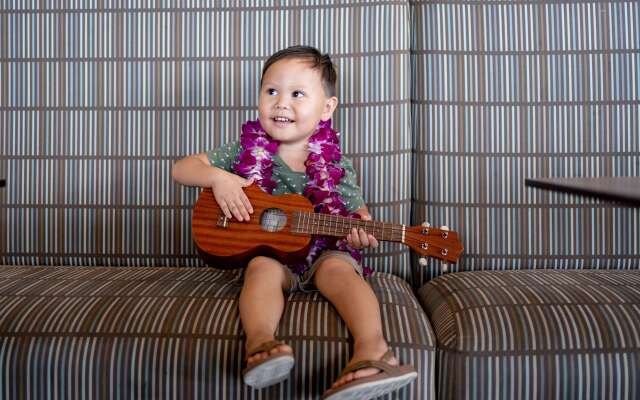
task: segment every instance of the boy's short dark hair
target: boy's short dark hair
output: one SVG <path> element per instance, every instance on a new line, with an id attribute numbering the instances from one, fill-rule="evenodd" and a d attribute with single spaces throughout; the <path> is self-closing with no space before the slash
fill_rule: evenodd
<path id="1" fill-rule="evenodd" d="M 293 58 L 308 61 L 313 69 L 318 69 L 321 74 L 321 79 L 325 93 L 328 97 L 335 96 L 337 76 L 334 66 L 328 54 L 322 54 L 316 48 L 309 46 L 292 46 L 285 49 L 280 50 L 269 57 L 263 67 L 260 83 L 262 86 L 262 80 L 265 73 L 271 65 L 280 60 Z"/>

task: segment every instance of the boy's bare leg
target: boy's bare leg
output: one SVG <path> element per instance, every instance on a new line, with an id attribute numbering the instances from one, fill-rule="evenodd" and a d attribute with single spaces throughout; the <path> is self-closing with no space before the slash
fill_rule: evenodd
<path id="1" fill-rule="evenodd" d="M 257 257 L 251 260 L 245 271 L 244 282 L 239 301 L 239 306 L 241 322 L 247 338 L 245 345 L 247 353 L 261 344 L 274 339 L 274 334 L 284 309 L 284 299 L 283 290 L 287 288 L 289 278 L 280 263 L 268 257 Z M 248 359 L 248 366 L 265 358 L 270 354 L 275 354 L 279 352 L 293 353 L 291 347 L 287 345 L 280 345 L 273 349 L 269 353 L 265 352 L 258 353 Z"/>
<path id="2" fill-rule="evenodd" d="M 389 348 L 383 337 L 379 303 L 368 283 L 361 277 L 357 273 L 349 263 L 337 257 L 328 257 L 318 268 L 314 276 L 314 283 L 320 291 L 335 307 L 346 324 L 354 339 L 354 353 L 348 365 L 363 360 L 379 360 Z M 381 371 L 375 368 L 365 368 L 348 374 L 335 382 L 333 388 L 340 386 L 353 380 L 376 374 Z M 398 365 L 398 360 L 394 357 L 389 364 Z"/>

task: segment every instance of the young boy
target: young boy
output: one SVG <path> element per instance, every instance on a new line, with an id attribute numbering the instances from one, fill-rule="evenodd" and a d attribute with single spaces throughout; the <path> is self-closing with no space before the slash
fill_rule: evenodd
<path id="1" fill-rule="evenodd" d="M 336 73 L 330 58 L 312 47 L 294 46 L 277 52 L 268 59 L 262 71 L 258 121 L 245 123 L 241 140 L 212 151 L 189 156 L 177 162 L 173 169 L 173 178 L 183 184 L 212 188 L 216 200 L 228 218 L 247 222 L 254 211 L 242 188 L 256 183 L 273 194 L 296 193 L 308 195 L 318 210 L 345 215 L 353 211 L 365 219 L 371 219 L 360 193 L 350 161 L 340 156 L 337 137 L 328 125 L 338 102 L 335 93 Z M 376 238 L 354 228 L 342 243 L 331 246 L 314 260 L 310 253 L 308 266 L 290 268 L 269 257 L 257 257 L 251 260 L 243 272 L 244 281 L 239 303 L 241 323 L 246 334 L 247 366 L 243 377 L 246 384 L 258 389 L 280 382 L 288 377 L 293 366 L 292 348 L 286 344 L 276 341 L 274 335 L 284 308 L 284 291 L 289 292 L 314 286 L 335 306 L 354 338 L 354 353 L 346 369 L 325 394 L 326 398 L 337 399 L 374 397 L 390 392 L 411 382 L 418 375 L 412 366 L 400 366 L 383 337 L 379 303 L 368 283 L 363 278 L 364 271 L 352 255 L 356 249 L 379 246 Z M 323 241 L 318 241 L 318 254 L 323 248 Z"/>

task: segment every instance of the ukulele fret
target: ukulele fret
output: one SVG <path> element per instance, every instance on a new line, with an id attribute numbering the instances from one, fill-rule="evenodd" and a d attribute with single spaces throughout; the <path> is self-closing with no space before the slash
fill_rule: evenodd
<path id="1" fill-rule="evenodd" d="M 318 234 L 318 231 L 319 223 L 317 224 L 313 224 L 312 226 L 312 230 L 311 228 L 312 234 L 313 232 L 314 234 L 313 229 L 316 229 L 315 234 Z"/>

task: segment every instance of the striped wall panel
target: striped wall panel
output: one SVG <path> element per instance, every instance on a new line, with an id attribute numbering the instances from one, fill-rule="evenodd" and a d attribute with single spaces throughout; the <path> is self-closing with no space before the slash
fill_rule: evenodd
<path id="1" fill-rule="evenodd" d="M 189 1 L 185 2 L 109 1 L 6 1 L 0 4 L 0 171 L 8 186 L 0 191 L 0 232 L 0 264 L 64 265 L 201 266 L 191 239 L 190 210 L 197 197 L 197 190 L 173 183 L 170 174 L 172 163 L 186 155 L 207 150 L 237 138 L 243 121 L 257 117 L 258 82 L 262 64 L 271 53 L 293 44 L 310 44 L 332 55 L 339 74 L 338 95 L 340 103 L 334 123 L 342 133 L 344 152 L 353 159 L 367 201 L 376 217 L 395 223 L 410 220 L 412 140 L 410 126 L 410 100 L 409 7 L 406 1 Z M 408 251 L 397 245 L 385 245 L 380 251 L 372 252 L 366 262 L 377 270 L 395 273 L 409 280 Z"/>
<path id="2" fill-rule="evenodd" d="M 88 399 L 174 399 L 191 398 L 214 399 L 317 399 L 333 382 L 347 363 L 353 347 L 347 328 L 333 307 L 317 293 L 297 293 L 289 295 L 283 316 L 276 332 L 277 337 L 292 346 L 296 360 L 291 379 L 258 392 L 243 384 L 241 378 L 245 355 L 244 342 L 238 311 L 239 285 L 233 283 L 234 273 L 206 268 L 184 268 L 26 267 L 6 266 L 0 269 L 0 358 L 0 397 L 8 399 Z M 420 373 L 416 381 L 383 399 L 433 399 L 434 393 L 435 340 L 430 326 L 408 283 L 393 275 L 377 274 L 369 280 L 380 302 L 384 333 L 391 347 L 402 362 L 413 364 Z"/>
<path id="3" fill-rule="evenodd" d="M 634 1 L 571 2 L 553 1 L 482 2 L 468 1 L 414 1 L 411 8 L 412 127 L 415 153 L 413 182 L 414 224 L 426 220 L 436 225 L 447 225 L 460 233 L 466 250 L 458 265 L 448 267 L 447 271 L 526 268 L 609 268 L 636 269 L 640 267 L 640 209 L 524 187 L 526 177 L 640 176 L 640 6 Z M 438 262 L 431 261 L 426 268 L 419 269 L 414 283 L 418 286 L 445 271 Z"/>

